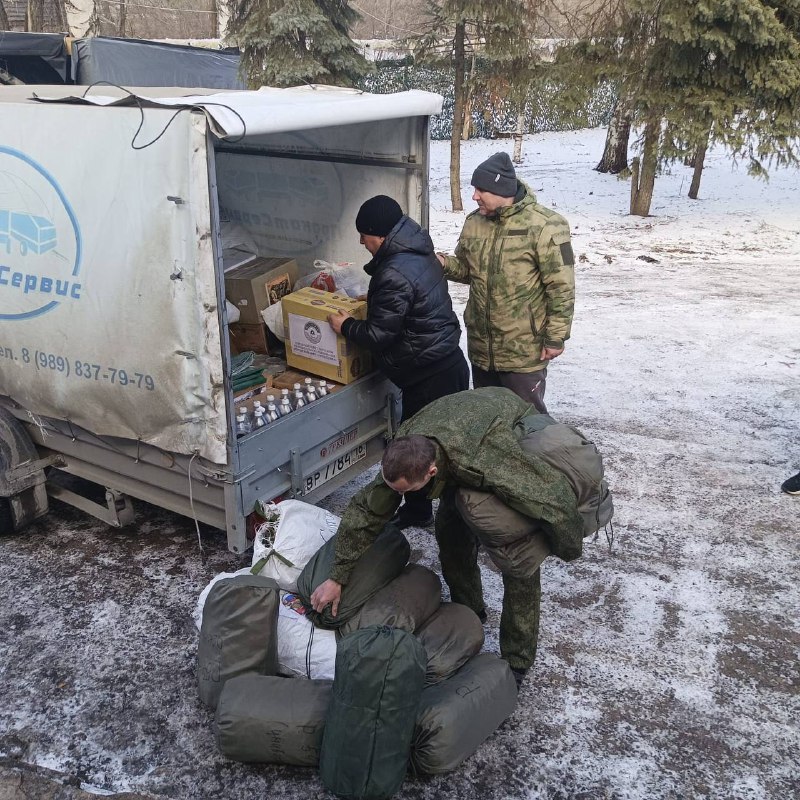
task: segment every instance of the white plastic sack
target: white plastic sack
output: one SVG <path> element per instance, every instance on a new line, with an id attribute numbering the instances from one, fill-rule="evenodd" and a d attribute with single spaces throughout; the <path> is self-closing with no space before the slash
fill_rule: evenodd
<path id="1" fill-rule="evenodd" d="M 283 316 L 281 299 L 259 312 L 268 328 L 280 341 L 285 342 L 286 338 Z"/>
<path id="2" fill-rule="evenodd" d="M 357 298 L 367 294 L 369 287 L 369 276 L 364 272 L 363 268 L 350 262 L 331 263 L 318 260 L 313 263 L 316 268 L 326 270 L 333 278 L 336 289 L 339 293 L 344 293 L 353 298 Z"/>
<path id="3" fill-rule="evenodd" d="M 337 531 L 340 521 L 339 517 L 315 506 L 298 500 L 285 500 L 273 507 L 281 514 L 276 528 L 274 523 L 265 523 L 257 529 L 254 544 L 252 565 L 263 564 L 257 574 L 274 579 L 283 591 L 297 592 L 297 578 L 309 560 Z"/>
<path id="4" fill-rule="evenodd" d="M 306 616 L 294 609 L 299 604 L 295 595 L 282 592 L 279 608 L 277 633 L 278 647 L 278 667 L 280 674 L 295 677 L 304 677 L 317 680 L 322 679 L 333 679 L 335 670 L 336 648 L 336 635 L 335 631 L 316 628 Z"/>
<path id="5" fill-rule="evenodd" d="M 203 610 L 208 595 L 214 584 L 220 580 L 246 574 L 251 574 L 251 567 L 246 567 L 232 573 L 224 572 L 217 575 L 212 579 L 202 591 L 198 599 L 194 610 L 192 614 L 193 619 L 199 631 L 201 627 Z"/>

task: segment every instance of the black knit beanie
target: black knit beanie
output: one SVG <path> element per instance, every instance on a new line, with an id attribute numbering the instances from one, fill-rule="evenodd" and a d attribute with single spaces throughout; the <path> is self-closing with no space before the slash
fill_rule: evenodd
<path id="1" fill-rule="evenodd" d="M 393 199 L 385 195 L 377 195 L 364 202 L 360 208 L 355 221 L 357 231 L 362 234 L 385 237 L 403 216 L 403 212 L 399 204 Z"/>
<path id="2" fill-rule="evenodd" d="M 499 152 L 494 154 L 478 166 L 473 173 L 471 184 L 478 189 L 504 197 L 514 197 L 517 192 L 517 182 L 515 170 L 508 154 L 504 152 Z"/>

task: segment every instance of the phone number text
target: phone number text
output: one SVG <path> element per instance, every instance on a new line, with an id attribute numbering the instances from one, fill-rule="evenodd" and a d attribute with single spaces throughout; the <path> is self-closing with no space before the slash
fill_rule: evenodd
<path id="1" fill-rule="evenodd" d="M 22 348 L 16 353 L 10 348 L 0 346 L 0 358 L 33 366 L 38 371 L 51 371 L 61 373 L 68 377 L 92 381 L 103 382 L 123 387 L 130 387 L 150 391 L 155 390 L 155 382 L 152 376 L 148 374 L 118 367 L 93 363 L 79 359 L 71 359 L 61 355 L 36 349 Z"/>

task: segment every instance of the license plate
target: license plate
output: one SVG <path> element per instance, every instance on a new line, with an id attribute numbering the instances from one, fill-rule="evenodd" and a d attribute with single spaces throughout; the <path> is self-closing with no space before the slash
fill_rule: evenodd
<path id="1" fill-rule="evenodd" d="M 357 446 L 348 452 L 332 460 L 313 473 L 307 476 L 304 480 L 301 495 L 309 494 L 320 486 L 329 481 L 337 475 L 367 456 L 367 448 L 365 443 Z"/>

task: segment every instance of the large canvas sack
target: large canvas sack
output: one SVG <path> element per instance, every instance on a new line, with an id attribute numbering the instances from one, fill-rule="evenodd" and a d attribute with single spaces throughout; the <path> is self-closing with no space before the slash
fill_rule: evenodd
<path id="1" fill-rule="evenodd" d="M 438 683 L 456 672 L 471 658 L 479 653 L 484 643 L 484 630 L 479 618 L 469 607 L 455 603 L 443 603 L 437 611 L 416 632 L 417 637 L 425 649 L 427 655 L 426 686 Z"/>
<path id="2" fill-rule="evenodd" d="M 342 634 L 374 625 L 384 625 L 413 633 L 433 614 L 438 610 L 441 602 L 441 580 L 433 571 L 421 565 L 409 564 L 403 570 L 400 575 L 378 591 L 373 597 L 366 602 L 355 616 L 339 629 Z"/>
<path id="3" fill-rule="evenodd" d="M 216 714 L 216 737 L 221 754 L 236 761 L 276 763 L 317 767 L 332 685 L 332 681 L 310 681 L 270 676 L 244 675 L 227 681 L 221 695 Z"/>
<path id="4" fill-rule="evenodd" d="M 204 606 L 212 587 L 219 581 L 228 578 L 232 578 L 241 575 L 248 575 L 252 574 L 251 567 L 245 567 L 234 572 L 226 572 L 220 573 L 212 578 L 210 582 L 205 586 L 198 598 L 195 608 L 192 613 L 192 617 L 198 630 L 201 630 L 203 612 Z"/>
<path id="5" fill-rule="evenodd" d="M 279 592 L 277 584 L 272 579 L 251 575 L 240 575 L 218 581 L 212 586 L 204 607 L 197 658 L 198 689 L 201 700 L 212 708 L 216 708 L 223 686 L 228 679 L 247 673 L 274 675 L 277 671 L 277 643 L 276 639 Z"/>
<path id="6" fill-rule="evenodd" d="M 297 592 L 297 578 L 310 559 L 337 531 L 340 521 L 339 517 L 325 510 L 298 500 L 285 500 L 273 507 L 279 514 L 278 525 L 266 523 L 259 527 L 254 542 L 252 564 L 257 574 L 274 579 L 283 591 Z"/>
<path id="7" fill-rule="evenodd" d="M 363 800 L 379 800 L 389 797 L 398 790 L 406 774 L 410 746 L 424 681 L 426 656 L 423 647 L 413 635 L 401 630 L 375 626 L 351 633 L 340 640 L 332 695 L 324 733 L 320 759 L 320 777 L 324 786 L 341 797 Z"/>
<path id="8" fill-rule="evenodd" d="M 516 432 L 520 437 L 520 445 L 524 451 L 539 458 L 564 474 L 576 494 L 578 509 L 584 521 L 584 536 L 588 536 L 608 524 L 613 516 L 613 499 L 607 483 L 604 478 L 604 469 L 602 457 L 596 446 L 574 427 L 556 421 L 547 414 L 531 414 L 522 418 L 516 425 Z"/>
<path id="9" fill-rule="evenodd" d="M 458 512 L 479 540 L 489 556 L 502 573 L 514 577 L 523 578 L 532 577 L 545 559 L 551 552 L 546 536 L 538 527 L 537 522 L 509 507 L 493 494 L 473 489 L 460 488 L 456 492 L 455 502 Z"/>
<path id="10" fill-rule="evenodd" d="M 321 629 L 314 626 L 305 613 L 298 613 L 292 599 L 297 597 L 292 594 L 282 593 L 278 616 L 277 642 L 278 648 L 278 670 L 280 674 L 317 680 L 334 678 L 337 646 L 337 635 L 335 631 Z"/>
<path id="11" fill-rule="evenodd" d="M 391 581 L 399 575 L 407 563 L 410 555 L 410 547 L 405 537 L 395 525 L 387 524 L 371 546 L 363 553 L 354 566 L 348 582 L 343 588 L 337 615 L 332 615 L 330 606 L 318 613 L 311 608 L 310 597 L 314 590 L 329 577 L 335 556 L 336 536 L 329 540 L 309 561 L 297 580 L 298 594 L 308 608 L 307 615 L 316 626 L 328 629 L 337 629 L 354 617 L 366 602 Z"/>
<path id="12" fill-rule="evenodd" d="M 480 746 L 514 711 L 517 700 L 516 683 L 507 662 L 493 654 L 482 653 L 469 660 L 459 671 L 446 680 L 425 689 L 422 694 L 411 751 L 411 766 L 416 773 L 437 774 L 454 770 Z"/>

